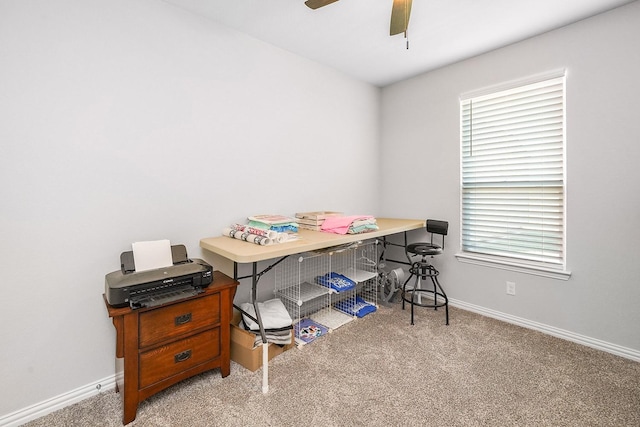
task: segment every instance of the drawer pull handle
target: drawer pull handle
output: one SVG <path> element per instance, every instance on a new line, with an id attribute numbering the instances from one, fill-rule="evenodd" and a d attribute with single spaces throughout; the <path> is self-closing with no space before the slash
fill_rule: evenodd
<path id="1" fill-rule="evenodd" d="M 187 360 L 191 357 L 192 352 L 189 348 L 189 350 L 184 351 L 175 355 L 174 358 L 174 362 L 177 363 L 183 362 Z"/>
<path id="2" fill-rule="evenodd" d="M 188 313 L 175 317 L 174 321 L 176 327 L 187 323 L 191 321 L 192 319 L 192 315 L 191 313 Z"/>

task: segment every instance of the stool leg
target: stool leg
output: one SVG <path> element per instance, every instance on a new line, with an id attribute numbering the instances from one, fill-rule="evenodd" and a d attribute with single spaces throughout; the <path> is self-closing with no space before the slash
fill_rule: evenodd
<path id="1" fill-rule="evenodd" d="M 415 305 L 413 300 L 415 296 L 415 292 L 413 291 L 412 290 L 411 297 L 411 317 L 410 324 L 413 325 L 414 325 L 414 311 Z"/>
<path id="2" fill-rule="evenodd" d="M 415 277 L 415 281 L 413 287 L 411 291 L 411 302 L 410 300 L 411 308 L 411 313 L 410 324 L 414 326 L 414 313 L 415 305 L 416 289 L 419 289 L 420 285 L 420 273 L 421 272 L 417 271 Z"/>
<path id="3" fill-rule="evenodd" d="M 409 277 L 407 278 L 402 287 L 401 300 L 402 298 L 402 308 L 404 311 L 405 307 L 405 303 L 406 287 L 409 282 L 414 275 L 412 270 L 411 273 Z"/>
<path id="4" fill-rule="evenodd" d="M 444 306 L 445 307 L 446 325 L 449 325 L 449 319 L 448 302 L 448 298 L 446 294 L 441 286 L 437 277 L 437 275 L 431 277 L 434 284 L 434 290 L 437 288 L 441 294 L 445 301 Z"/>
<path id="5" fill-rule="evenodd" d="M 419 273 L 417 276 L 415 289 L 421 289 L 422 289 L 422 286 L 423 280 L 426 284 L 426 273 L 424 264 L 421 264 L 419 268 Z M 422 304 L 422 294 L 423 293 L 418 290 L 417 293 L 417 304 L 420 305 Z"/>
<path id="6" fill-rule="evenodd" d="M 421 288 L 421 280 L 424 275 L 423 265 L 419 263 L 414 263 L 412 271 L 415 271 L 415 281 L 413 289 L 411 291 L 411 317 L 410 324 L 414 326 L 414 312 L 416 301 L 415 302 L 416 294 L 416 290 Z M 421 292 L 417 290 L 418 304 L 421 303 Z"/>
<path id="7" fill-rule="evenodd" d="M 431 281 L 432 281 L 434 292 L 434 306 L 435 304 L 434 310 L 437 310 L 438 301 L 437 300 L 438 296 L 436 283 L 437 279 L 437 275 L 440 273 L 435 269 L 435 267 L 430 266 Z"/>
<path id="8" fill-rule="evenodd" d="M 449 325 L 449 316 L 448 305 L 448 301 L 446 305 L 445 304 L 446 321 L 446 325 Z"/>

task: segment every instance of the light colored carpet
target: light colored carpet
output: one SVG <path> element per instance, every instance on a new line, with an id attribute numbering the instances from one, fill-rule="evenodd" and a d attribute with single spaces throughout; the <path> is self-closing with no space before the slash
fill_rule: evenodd
<path id="1" fill-rule="evenodd" d="M 350 323 L 308 345 L 285 352 L 270 362 L 270 389 L 266 395 L 261 392 L 262 371 L 251 372 L 232 362 L 231 375 L 224 378 L 215 370 L 184 381 L 140 403 L 134 426 L 491 426 L 640 426 L 640 363 L 629 360 L 459 309 L 450 308 L 451 325 L 444 326 L 444 311 L 419 308 L 416 312 L 416 325 L 409 325 L 409 313 L 396 304 L 392 308 L 380 307 L 378 312 Z M 121 426 L 122 403 L 115 391 L 108 391 L 26 424 L 30 427 L 49 426 Z"/>

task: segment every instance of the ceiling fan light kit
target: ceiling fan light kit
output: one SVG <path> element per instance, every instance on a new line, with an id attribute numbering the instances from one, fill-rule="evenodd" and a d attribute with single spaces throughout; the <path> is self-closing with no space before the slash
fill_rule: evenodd
<path id="1" fill-rule="evenodd" d="M 407 37 L 407 32 L 410 15 L 411 12 L 412 0 L 393 0 L 390 25 L 390 34 L 391 36 L 403 33 L 406 39 Z M 339 0 L 306 0 L 305 5 L 314 10 L 328 5 Z M 407 42 L 407 50 L 408 48 L 408 40 Z"/>

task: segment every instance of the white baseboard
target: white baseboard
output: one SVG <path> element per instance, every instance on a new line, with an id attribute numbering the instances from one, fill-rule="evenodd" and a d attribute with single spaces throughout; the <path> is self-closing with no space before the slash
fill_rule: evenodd
<path id="1" fill-rule="evenodd" d="M 640 352 L 635 350 L 557 328 L 529 320 L 450 298 L 448 303 L 452 306 L 530 329 L 535 330 L 609 353 L 640 362 Z M 102 392 L 115 389 L 115 374 L 84 386 L 1 417 L 0 418 L 0 427 L 16 427 Z"/>
<path id="2" fill-rule="evenodd" d="M 636 361 L 640 361 L 640 351 L 628 348 L 561 329 L 540 323 L 523 318 L 518 317 L 461 301 L 449 298 L 450 305 L 459 308 L 503 321 L 537 331 L 596 349 L 619 356 Z"/>
<path id="3" fill-rule="evenodd" d="M 6 415 L 0 417 L 0 427 L 16 427 L 65 407 L 83 400 L 102 392 L 115 389 L 115 375 L 113 375 L 102 379 L 38 403 Z"/>

